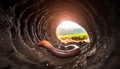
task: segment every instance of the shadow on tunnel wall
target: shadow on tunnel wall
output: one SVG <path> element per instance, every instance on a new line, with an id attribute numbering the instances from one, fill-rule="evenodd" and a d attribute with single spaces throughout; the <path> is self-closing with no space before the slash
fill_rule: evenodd
<path id="1" fill-rule="evenodd" d="M 35 44 L 39 41 L 43 39 L 47 40 L 57 48 L 59 48 L 58 45 L 64 46 L 64 44 L 57 40 L 56 36 L 55 35 L 55 31 L 53 25 L 54 23 L 54 26 L 58 26 L 55 23 L 55 17 L 56 19 L 58 18 L 50 13 L 55 10 L 55 5 L 53 10 L 51 5 L 57 4 L 56 5 L 64 4 L 64 2 L 69 5 L 69 3 L 72 4 L 72 0 L 68 0 L 68 2 L 63 0 L 55 0 L 57 1 L 51 0 L 23 0 L 25 1 L 19 0 L 0 0 L 0 69 L 120 69 L 120 30 L 119 32 L 120 26 L 120 5 L 119 7 L 120 2 L 117 0 L 83 0 L 85 1 L 79 0 L 74 0 L 77 1 L 73 3 L 79 2 L 77 3 L 82 2 L 81 4 L 85 4 L 91 8 L 88 8 L 88 10 L 92 10 L 89 15 L 92 16 L 92 12 L 95 11 L 92 18 L 94 22 L 93 23 L 92 25 L 87 24 L 87 23 L 82 25 L 87 29 L 89 34 L 90 34 L 92 42 L 90 44 L 86 44 L 86 46 L 82 45 L 86 48 L 80 47 L 83 51 L 85 53 L 81 53 L 76 56 L 68 58 L 61 58 L 54 56 L 46 49 L 42 47 L 38 48 Z M 69 6 L 73 7 L 75 6 L 71 5 Z M 88 11 L 84 11 L 89 14 Z M 95 9 L 93 11 L 92 8 Z M 89 21 L 89 17 L 88 15 L 88 19 Z M 52 22 L 53 24 L 49 23 Z M 78 4 L 77 7 L 79 6 Z M 95 26 L 94 24 L 95 21 Z M 87 27 L 85 26 L 88 25 Z"/>

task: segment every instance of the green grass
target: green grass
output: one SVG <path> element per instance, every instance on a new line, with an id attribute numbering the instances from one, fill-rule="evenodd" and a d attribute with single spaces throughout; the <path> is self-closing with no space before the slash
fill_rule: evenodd
<path id="1" fill-rule="evenodd" d="M 87 33 L 82 33 L 78 34 L 66 35 L 61 36 L 60 38 L 64 40 L 65 39 L 69 39 L 76 40 L 80 40 L 87 39 L 89 37 Z"/>

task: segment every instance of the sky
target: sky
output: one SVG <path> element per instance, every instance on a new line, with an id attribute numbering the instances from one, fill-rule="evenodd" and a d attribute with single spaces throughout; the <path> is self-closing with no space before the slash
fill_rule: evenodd
<path id="1" fill-rule="evenodd" d="M 86 33 L 85 29 L 83 27 L 76 23 L 71 21 L 63 21 L 63 23 L 62 21 L 58 27 L 57 26 L 57 31 L 56 32 L 58 36 L 63 35 L 73 34 Z"/>

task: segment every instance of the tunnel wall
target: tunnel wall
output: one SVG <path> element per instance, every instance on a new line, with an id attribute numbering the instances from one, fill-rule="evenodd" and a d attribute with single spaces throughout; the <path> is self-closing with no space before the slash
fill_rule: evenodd
<path id="1" fill-rule="evenodd" d="M 119 62 L 116 61 L 119 60 L 118 54 L 119 54 L 119 32 L 119 28 L 120 28 L 118 16 L 119 10 L 117 5 L 116 3 L 118 2 L 114 1 L 114 2 L 106 0 L 107 1 L 99 0 L 101 1 L 77 0 L 67 0 L 69 1 L 61 0 L 23 0 L 25 1 L 19 0 L 12 0 L 11 2 L 6 0 L 1 0 L 0 2 L 1 4 L 0 8 L 1 6 L 0 12 L 1 10 L 0 16 L 1 14 L 0 23 L 0 61 L 1 63 L 0 68 L 3 69 L 11 68 L 12 69 L 18 69 L 16 68 L 23 69 L 74 69 L 102 69 L 100 68 L 107 69 L 115 69 L 112 67 L 116 67 L 116 69 L 119 67 Z M 52 54 L 45 48 L 36 46 L 36 43 L 44 39 L 49 41 L 53 46 L 59 49 L 59 47 L 63 46 L 64 44 L 59 41 L 56 35 L 56 29 L 57 27 L 63 19 L 67 20 L 71 20 L 78 23 L 79 24 L 85 28 L 88 33 L 90 37 L 91 42 L 87 44 L 84 45 L 84 44 L 80 46 L 81 52 L 81 53 L 76 56 L 67 58 L 61 58 L 57 57 Z M 110 63 L 113 62 L 115 63 Z"/>

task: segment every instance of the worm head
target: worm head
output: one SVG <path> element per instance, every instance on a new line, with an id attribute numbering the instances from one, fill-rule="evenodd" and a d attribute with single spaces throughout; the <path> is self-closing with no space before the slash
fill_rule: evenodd
<path id="1" fill-rule="evenodd" d="M 37 45 L 46 46 L 50 46 L 51 45 L 48 41 L 44 40 L 42 40 L 38 42 Z"/>

